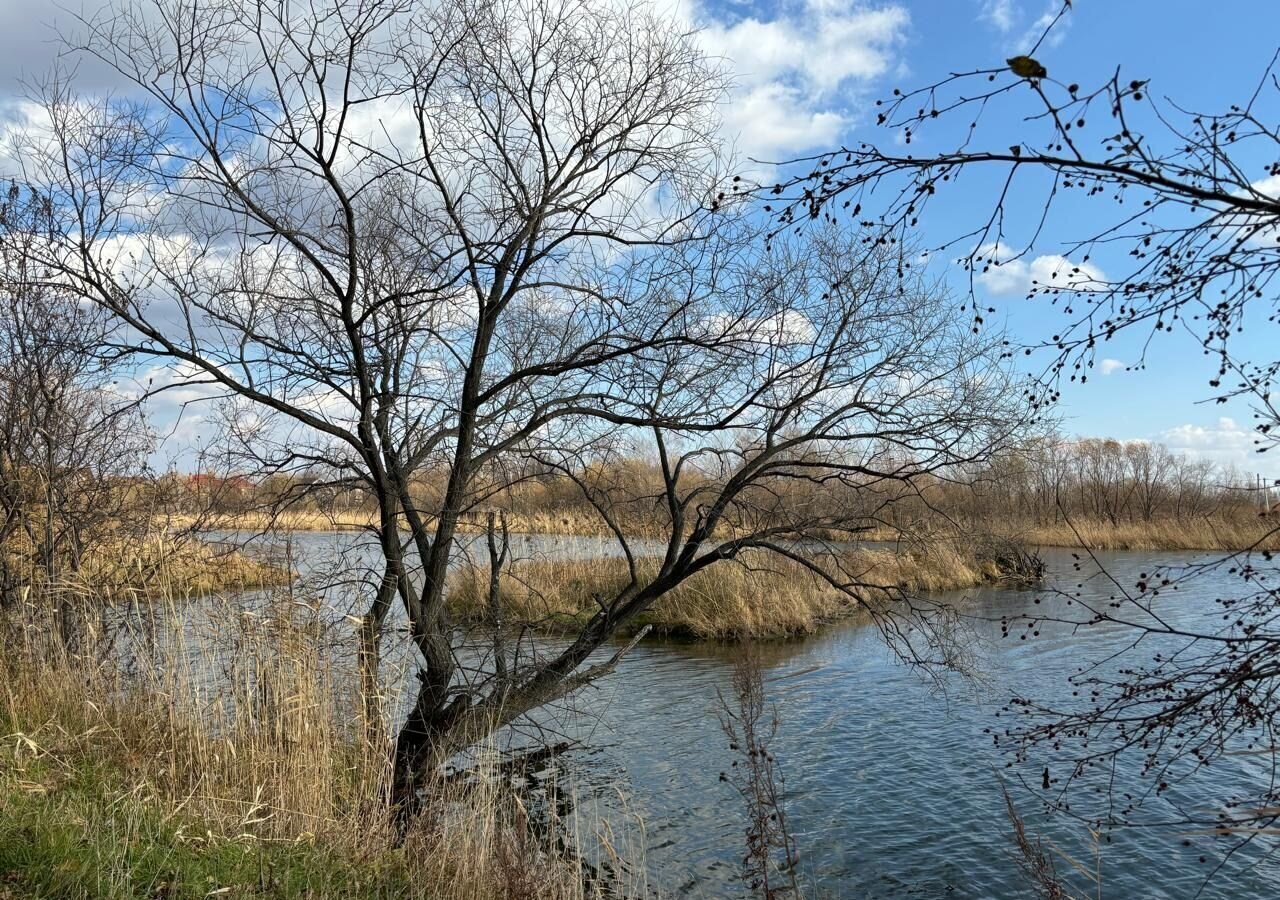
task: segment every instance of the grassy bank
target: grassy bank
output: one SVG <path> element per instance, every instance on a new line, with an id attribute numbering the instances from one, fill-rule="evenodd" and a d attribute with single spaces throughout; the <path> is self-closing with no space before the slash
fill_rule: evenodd
<path id="1" fill-rule="evenodd" d="M 1254 548 L 1280 550 L 1280 520 L 1249 515 L 1232 517 L 1158 518 L 1148 521 L 1111 521 L 1103 519 L 1073 519 L 1071 523 L 1012 522 L 1005 520 L 982 520 L 977 523 L 978 532 L 996 533 L 1037 546 L 1107 550 L 1209 550 L 1228 551 Z M 372 527 L 377 519 L 372 512 L 356 509 L 329 514 L 314 510 L 290 510 L 273 515 L 263 511 L 221 514 L 170 516 L 165 523 L 168 527 L 189 528 L 197 524 L 204 529 L 257 532 L 275 529 L 283 531 L 349 531 Z M 531 534 L 606 536 L 610 534 L 597 517 L 581 512 L 556 512 L 507 514 L 511 532 Z M 634 537 L 661 536 L 660 523 L 633 523 L 628 532 Z M 900 533 L 882 526 L 863 535 L 867 541 L 894 541 Z M 474 533 L 484 529 L 483 516 L 462 523 L 461 530 Z"/>
<path id="2" fill-rule="evenodd" d="M 24 592 L 43 592 L 59 596 L 72 596 L 104 603 L 198 596 L 214 593 L 261 589 L 288 583 L 294 575 L 286 563 L 263 560 L 236 549 L 218 547 L 193 538 L 172 538 L 155 533 L 143 536 L 112 536 L 95 543 L 84 555 L 78 567 L 59 571 L 51 579 L 33 560 L 29 549 L 18 546 L 5 547 L 4 570 L 24 586 Z"/>
<path id="3" fill-rule="evenodd" d="M 1229 519 L 1207 517 L 1195 519 L 1155 520 L 1148 522 L 1113 522 L 1096 520 L 1076 520 L 1047 524 L 1028 524 L 1020 528 L 1006 530 L 1017 534 L 1020 539 L 1032 545 L 1101 550 L 1131 550 L 1176 551 L 1183 550 L 1234 551 L 1252 548 L 1274 550 L 1280 549 L 1280 520 L 1260 517 Z"/>
<path id="4" fill-rule="evenodd" d="M 636 631 L 647 624 L 659 633 L 706 639 L 768 638 L 811 633 L 824 624 L 856 613 L 860 603 L 802 566 L 774 555 L 748 555 L 740 562 L 722 562 L 702 571 L 665 595 L 628 627 Z M 579 626 L 599 609 L 596 597 L 609 598 L 627 582 L 627 567 L 623 559 L 518 561 L 503 571 L 499 587 L 505 617 L 548 631 L 569 631 Z M 992 557 L 961 549 L 955 542 L 938 541 L 921 550 L 897 552 L 889 549 L 864 549 L 844 555 L 839 562 L 847 578 L 865 586 L 855 591 L 866 600 L 883 593 L 876 588 L 936 591 L 968 588 L 1000 579 L 1003 571 Z M 484 616 L 488 596 L 489 570 L 466 567 L 453 574 L 448 595 L 453 611 L 464 619 L 477 620 Z M 658 558 L 639 559 L 639 568 L 648 575 L 658 570 Z"/>
<path id="5" fill-rule="evenodd" d="M 162 621 L 176 623 L 168 636 L 130 645 L 142 655 L 135 675 L 125 679 L 113 669 L 21 650 L 20 644 L 7 644 L 0 675 L 0 897 L 123 900 L 190 898 L 404 898 L 408 900 L 481 900 L 509 897 L 575 900 L 590 896 L 581 863 L 554 851 L 524 815 L 520 799 L 496 779 L 438 789 L 401 846 L 396 843 L 383 797 L 388 777 L 385 739 L 373 738 L 360 721 L 352 675 L 331 651 L 336 636 L 302 605 L 284 601 L 261 617 L 227 613 L 216 644 L 187 645 L 175 610 Z"/>

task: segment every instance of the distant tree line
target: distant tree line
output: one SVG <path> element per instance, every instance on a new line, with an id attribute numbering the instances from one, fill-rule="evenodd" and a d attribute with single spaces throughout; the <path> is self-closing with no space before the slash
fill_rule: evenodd
<path id="1" fill-rule="evenodd" d="M 1113 524 L 1201 518 L 1212 516 L 1235 517 L 1257 514 L 1260 510 L 1260 495 L 1240 472 L 1207 460 L 1176 453 L 1160 443 L 1092 438 L 1070 440 L 1058 439 L 1041 440 L 1023 452 L 996 460 L 948 504 L 973 516 L 1002 516 L 1040 525 L 1077 518 Z"/>
<path id="2" fill-rule="evenodd" d="M 1049 525 L 1077 520 L 1109 525 L 1216 518 L 1236 520 L 1256 517 L 1273 505 L 1251 477 L 1231 466 L 1173 451 L 1159 442 L 1102 438 L 1069 438 L 1057 435 L 1037 440 L 976 467 L 918 480 L 906 491 L 874 485 L 831 484 L 816 490 L 808 480 L 780 486 L 752 499 L 756 515 L 767 520 L 772 502 L 788 510 L 810 506 L 815 515 L 831 517 L 857 507 L 859 515 L 873 516 L 883 503 L 884 525 L 902 528 L 933 512 L 979 526 L 997 521 L 1022 526 Z M 160 493 L 173 512 L 232 514 L 256 511 L 270 515 L 292 510 L 320 513 L 338 520 L 356 513 L 377 511 L 374 497 L 360 489 L 325 486 L 330 480 L 317 474 L 294 477 L 279 474 L 256 480 L 241 474 L 166 475 Z M 530 466 L 498 493 L 482 498 L 463 513 L 480 526 L 491 510 L 512 514 L 512 526 L 545 532 L 606 530 L 607 523 L 584 497 L 579 483 L 550 467 Z M 609 488 L 615 517 L 631 531 L 662 527 L 662 507 L 653 502 L 663 487 L 659 464 L 636 457 L 603 458 L 585 466 L 581 477 Z M 442 493 L 446 472 L 424 471 L 415 478 L 410 491 L 425 501 Z"/>

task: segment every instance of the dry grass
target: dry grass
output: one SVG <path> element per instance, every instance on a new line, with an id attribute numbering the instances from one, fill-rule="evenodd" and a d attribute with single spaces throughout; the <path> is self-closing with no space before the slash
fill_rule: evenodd
<path id="1" fill-rule="evenodd" d="M 378 525 L 378 515 L 374 510 L 353 509 L 328 512 L 314 509 L 289 509 L 274 513 L 268 510 L 252 510 L 234 513 L 174 514 L 158 519 L 156 524 L 168 530 L 189 530 L 193 529 L 252 532 L 319 532 L 364 530 Z M 507 513 L 508 527 L 514 533 L 583 536 L 598 536 L 610 533 L 599 516 L 582 511 L 550 511 L 530 513 Z M 473 533 L 486 529 L 486 513 L 478 513 L 462 518 L 458 530 Z M 628 531 L 633 537 L 654 536 L 661 534 L 658 523 L 638 523 Z M 428 517 L 428 524 L 435 522 Z"/>
<path id="2" fill-rule="evenodd" d="M 321 622 L 317 605 L 283 594 L 255 615 L 225 604 L 203 637 L 183 628 L 177 607 L 154 619 L 160 629 L 127 642 L 139 656 L 136 676 L 58 655 L 38 625 L 39 610 L 26 612 L 25 627 L 10 632 L 0 673 L 0 865 L 23 897 L 168 898 L 189 897 L 390 898 L 460 900 L 588 897 L 581 863 L 552 851 L 527 820 L 518 798 L 493 778 L 437 793 L 402 847 L 396 848 L 384 795 L 388 778 L 386 745 L 360 723 L 354 678 L 341 647 L 350 637 Z"/>
<path id="3" fill-rule="evenodd" d="M 370 528 L 377 524 L 378 517 L 375 511 L 357 509 L 345 510 L 328 513 L 312 509 L 291 509 L 273 513 L 267 510 L 252 510 L 234 513 L 173 514 L 156 521 L 158 525 L 170 530 L 187 530 L 194 529 L 253 532 L 278 531 L 312 532 L 351 531 Z"/>
<path id="4" fill-rule="evenodd" d="M 79 574 L 82 579 L 95 585 L 98 590 L 113 596 L 128 594 L 144 598 L 200 596 L 220 592 L 259 589 L 288 583 L 294 576 L 287 563 L 262 560 L 235 549 L 219 548 L 192 538 L 172 538 L 156 534 L 137 541 L 113 544 L 96 551 Z"/>
<path id="5" fill-rule="evenodd" d="M 1201 518 L 1197 519 L 1113 523 L 1099 520 L 1073 520 L 1070 524 L 1063 522 L 1047 525 L 1029 525 L 1016 531 L 1021 539 L 1032 545 L 1062 547 L 1084 547 L 1095 550 L 1142 550 L 1165 551 L 1190 550 L 1229 551 L 1253 548 L 1275 550 L 1280 548 L 1280 520 L 1257 517 L 1244 519 Z"/>
<path id="6" fill-rule="evenodd" d="M 705 639 L 768 638 L 810 633 L 829 622 L 855 613 L 859 603 L 793 561 L 761 554 L 748 556 L 739 562 L 722 562 L 698 573 L 667 594 L 629 625 L 633 630 L 650 624 L 656 632 Z M 627 582 L 627 568 L 623 559 L 519 561 L 503 572 L 500 587 L 504 613 L 509 619 L 529 623 L 548 631 L 572 630 L 598 610 L 596 597 L 609 598 Z M 840 560 L 844 571 L 866 585 L 921 591 L 962 590 L 1000 577 L 994 562 L 981 560 L 945 541 L 932 544 L 923 550 L 897 552 L 887 549 L 864 549 L 848 554 Z M 489 577 L 487 569 L 465 568 L 453 574 L 448 594 L 451 607 L 464 618 L 475 620 L 484 616 Z M 639 560 L 641 573 L 649 576 L 658 569 L 658 558 Z"/>
<path id="7" fill-rule="evenodd" d="M 1161 519 L 1148 522 L 1112 522 L 1098 519 L 1048 524 L 981 522 L 982 529 L 997 531 L 1040 547 L 1081 547 L 1081 536 L 1087 548 L 1101 550 L 1239 550 L 1249 548 L 1280 550 L 1280 520 L 1273 518 L 1240 518 L 1206 517 L 1191 519 Z M 273 516 L 264 511 L 200 516 L 178 515 L 165 520 L 170 527 L 188 528 L 198 522 L 204 528 L 234 531 L 339 531 L 364 529 L 376 524 L 376 514 L 358 509 L 331 514 L 313 510 L 289 510 Z M 543 513 L 508 514 L 508 524 L 513 533 L 584 536 L 601 536 L 609 533 L 598 517 L 580 511 L 552 511 Z M 638 522 L 628 530 L 633 537 L 661 536 L 660 522 L 647 525 Z M 882 527 L 862 535 L 868 541 L 893 541 L 900 535 L 889 527 Z M 485 527 L 482 515 L 461 523 L 462 532 L 479 532 Z"/>
<path id="8" fill-rule="evenodd" d="M 218 592 L 255 590 L 289 583 L 294 574 L 286 562 L 270 562 L 234 549 L 219 548 L 192 538 L 174 538 L 155 533 L 143 536 L 108 536 L 93 545 L 76 569 L 59 572 L 50 580 L 42 569 L 35 565 L 28 548 L 12 546 L 5 548 L 5 569 L 36 591 L 104 603 L 197 596 Z"/>

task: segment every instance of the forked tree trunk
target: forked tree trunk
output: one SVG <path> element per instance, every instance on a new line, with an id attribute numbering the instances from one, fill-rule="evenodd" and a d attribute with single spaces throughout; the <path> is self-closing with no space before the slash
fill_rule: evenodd
<path id="1" fill-rule="evenodd" d="M 446 706 L 438 701 L 435 691 L 427 679 L 420 677 L 421 683 L 414 705 L 397 734 L 393 752 L 393 772 L 390 798 L 396 820 L 402 830 L 420 812 L 422 789 L 426 781 L 451 754 L 454 744 L 451 740 L 453 728 L 464 708 L 460 700 Z"/>

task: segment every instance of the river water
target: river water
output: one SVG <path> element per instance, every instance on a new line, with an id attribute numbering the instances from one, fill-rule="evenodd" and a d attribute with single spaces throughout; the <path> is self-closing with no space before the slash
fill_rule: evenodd
<path id="1" fill-rule="evenodd" d="M 1206 886 L 1206 877 L 1231 844 L 1219 838 L 1170 830 L 1116 830 L 1095 840 L 1081 821 L 1050 812 L 1016 777 L 1038 786 L 1045 763 L 1059 770 L 1063 760 L 1040 755 L 1012 768 L 987 731 L 1009 722 L 997 715 L 1014 693 L 1055 700 L 1071 692 L 1066 678 L 1082 664 L 1117 651 L 1133 637 L 1122 627 L 1048 624 L 1023 640 L 1021 628 L 1002 638 L 1000 618 L 1051 612 L 1066 601 L 1046 589 L 975 589 L 950 597 L 968 613 L 978 677 L 930 680 L 896 660 L 872 625 L 850 621 L 811 637 L 761 646 L 765 687 L 780 721 L 773 748 L 785 779 L 786 812 L 799 852 L 800 878 L 817 897 L 1022 898 L 1033 894 L 1019 867 L 1001 785 L 1006 783 L 1030 830 L 1045 838 L 1060 871 L 1085 895 L 1111 898 L 1280 897 L 1280 860 L 1275 859 L 1276 836 L 1264 836 L 1236 853 Z M 736 758 L 720 728 L 718 690 L 728 693 L 738 647 L 725 645 L 646 641 L 634 649 L 601 687 L 555 714 L 554 726 L 583 744 L 569 754 L 567 775 L 586 818 L 602 817 L 617 829 L 616 842 L 643 848 L 649 886 L 666 896 L 721 898 L 746 896 L 739 874 L 746 823 L 740 798 L 719 776 Z M 1269 756 L 1240 755 L 1179 790 L 1180 803 L 1212 810 L 1216 801 L 1244 785 L 1267 782 Z M 1091 560 L 1079 561 L 1066 551 L 1046 551 L 1050 582 L 1100 601 L 1116 589 Z M 1191 583 L 1161 609 L 1165 617 L 1198 619 L 1213 611 L 1212 599 L 1236 586 L 1211 573 Z M 1098 558 L 1115 581 L 1130 585 L 1157 566 L 1185 564 L 1187 554 L 1107 553 Z M 292 548 L 304 566 L 334 563 L 356 544 L 352 535 L 302 534 Z M 529 555 L 591 555 L 609 552 L 607 541 L 538 537 L 516 545 Z"/>

